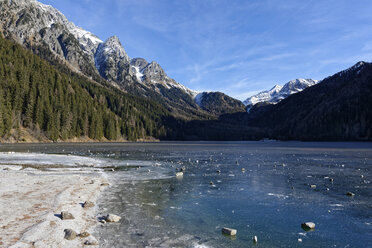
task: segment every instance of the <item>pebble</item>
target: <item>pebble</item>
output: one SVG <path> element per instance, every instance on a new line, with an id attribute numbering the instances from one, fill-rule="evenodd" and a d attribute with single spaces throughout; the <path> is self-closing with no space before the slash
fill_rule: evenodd
<path id="1" fill-rule="evenodd" d="M 349 196 L 355 196 L 355 193 L 349 192 L 347 192 L 346 195 Z"/>

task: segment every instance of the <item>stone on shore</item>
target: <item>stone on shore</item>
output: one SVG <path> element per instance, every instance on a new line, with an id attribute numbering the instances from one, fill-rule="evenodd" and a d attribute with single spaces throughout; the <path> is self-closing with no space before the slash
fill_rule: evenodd
<path id="1" fill-rule="evenodd" d="M 96 206 L 95 205 L 93 202 L 89 201 L 85 201 L 83 204 L 83 208 L 86 209 Z"/>
<path id="2" fill-rule="evenodd" d="M 81 238 L 84 238 L 90 236 L 90 233 L 86 232 L 83 232 L 77 235 Z"/>
<path id="3" fill-rule="evenodd" d="M 315 186 L 314 184 L 309 186 L 314 189 L 316 188 L 316 185 Z"/>
<path id="4" fill-rule="evenodd" d="M 66 229 L 64 230 L 65 234 L 64 238 L 68 240 L 72 240 L 76 238 L 77 236 L 77 234 L 74 230 L 70 229 Z"/>
<path id="5" fill-rule="evenodd" d="M 84 245 L 88 245 L 97 246 L 99 244 L 97 240 L 95 239 L 97 238 L 95 238 L 91 236 L 91 237 L 88 238 L 84 243 Z"/>
<path id="6" fill-rule="evenodd" d="M 227 235 L 234 236 L 237 234 L 237 230 L 235 229 L 233 229 L 225 227 L 223 228 L 222 229 L 222 233 Z"/>
<path id="7" fill-rule="evenodd" d="M 113 214 L 109 214 L 105 217 L 105 221 L 108 222 L 116 222 L 120 221 L 121 217 Z"/>
<path id="8" fill-rule="evenodd" d="M 73 215 L 70 213 L 66 211 L 62 211 L 61 214 L 61 218 L 62 220 L 75 219 Z"/>
<path id="9" fill-rule="evenodd" d="M 101 183 L 101 186 L 109 186 L 111 184 L 107 183 Z"/>
<path id="10" fill-rule="evenodd" d="M 302 223 L 301 226 L 304 230 L 310 230 L 315 229 L 315 223 L 311 222 L 304 222 L 306 223 Z"/>

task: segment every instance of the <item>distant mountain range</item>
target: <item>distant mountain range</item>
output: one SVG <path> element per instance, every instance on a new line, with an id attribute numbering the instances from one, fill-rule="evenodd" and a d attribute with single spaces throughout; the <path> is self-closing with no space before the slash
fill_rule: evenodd
<path id="1" fill-rule="evenodd" d="M 354 66 L 321 81 L 309 79 L 297 79 L 250 97 L 243 103 L 221 92 L 197 92 L 186 87 L 168 76 L 156 61 L 149 62 L 142 58 L 130 58 L 118 38 L 113 36 L 103 41 L 95 35 L 73 24 L 60 12 L 54 8 L 34 0 L 0 1 L 0 35 L 13 42 L 0 39 L 0 52 L 2 56 L 0 63 L 0 108 L 0 140 L 26 141 L 69 140 L 132 140 L 155 139 L 182 140 L 255 140 L 263 138 L 313 140 L 372 140 L 371 63 L 360 62 Z M 19 45 L 35 54 L 21 49 Z"/>
<path id="2" fill-rule="evenodd" d="M 290 81 L 283 86 L 276 85 L 268 91 L 263 91 L 246 99 L 243 103 L 246 105 L 248 111 L 256 104 L 260 104 L 264 103 L 275 104 L 286 98 L 291 95 L 299 92 L 303 90 L 308 87 L 312 86 L 318 83 L 318 80 L 306 79 L 296 79 Z"/>

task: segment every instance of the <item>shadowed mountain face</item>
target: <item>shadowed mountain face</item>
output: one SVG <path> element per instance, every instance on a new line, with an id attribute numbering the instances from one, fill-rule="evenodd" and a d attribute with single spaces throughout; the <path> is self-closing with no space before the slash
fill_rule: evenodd
<path id="1" fill-rule="evenodd" d="M 204 93 L 199 93 L 195 98 L 195 99 L 197 103 L 201 108 L 206 110 L 217 115 L 239 112 L 238 109 L 241 112 L 244 112 L 245 108 L 244 104 L 241 102 L 224 94 L 220 92 L 202 92 Z"/>
<path id="2" fill-rule="evenodd" d="M 360 62 L 350 68 L 325 79 L 318 84 L 308 88 L 299 93 L 292 95 L 278 103 L 279 104 L 252 108 L 249 115 L 249 125 L 263 127 L 267 129 L 268 137 L 278 139 L 315 140 L 372 140 L 372 63 Z"/>
<path id="3" fill-rule="evenodd" d="M 51 6 L 46 5 L 34 0 L 14 0 L 12 1 L 0 1 L 0 30 L 6 37 L 14 40 L 28 48 L 32 48 L 37 54 L 50 61 L 56 59 L 63 61 L 72 69 L 98 82 L 107 81 L 103 84 L 108 83 L 126 92 L 158 102 L 168 109 L 177 116 L 188 119 L 198 118 L 215 118 L 219 112 L 242 111 L 234 105 L 229 105 L 225 102 L 221 102 L 220 111 L 211 110 L 206 107 L 211 105 L 205 105 L 202 109 L 195 103 L 194 98 L 198 93 L 169 78 L 165 72 L 156 61 L 149 63 L 144 59 L 140 58 L 130 59 L 117 36 L 112 36 L 104 42 L 93 34 L 69 22 L 63 14 Z M 45 54 L 46 49 L 51 53 Z"/>

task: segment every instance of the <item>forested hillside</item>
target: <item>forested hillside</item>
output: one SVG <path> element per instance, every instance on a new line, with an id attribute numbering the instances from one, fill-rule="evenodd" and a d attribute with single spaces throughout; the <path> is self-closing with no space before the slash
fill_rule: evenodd
<path id="1" fill-rule="evenodd" d="M 254 108 L 250 111 L 249 120 L 245 122 L 250 125 L 262 128 L 266 128 L 266 135 L 272 139 L 291 140 L 316 140 L 327 141 L 334 140 L 338 141 L 365 140 L 372 140 L 372 63 L 360 62 L 352 67 L 336 74 L 323 80 L 318 84 L 292 95 L 275 105 L 270 105 Z"/>
<path id="2" fill-rule="evenodd" d="M 66 69 L 62 72 L 29 51 L 25 50 L 19 45 L 0 37 L 0 136 L 3 141 L 11 138 L 22 141 L 22 132 L 27 132 L 39 139 L 62 140 L 82 137 L 97 140 L 116 140 L 120 139 L 135 140 L 151 136 L 156 138 L 165 137 L 167 133 L 162 118 L 167 118 L 168 114 L 164 108 L 153 102 L 125 94 L 116 90 L 100 86 L 77 74 L 70 72 Z"/>

